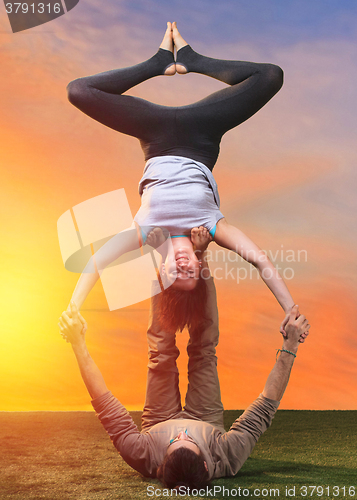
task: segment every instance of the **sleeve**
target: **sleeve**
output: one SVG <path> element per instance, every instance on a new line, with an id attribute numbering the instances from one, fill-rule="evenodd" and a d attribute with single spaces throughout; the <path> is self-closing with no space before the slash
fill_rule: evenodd
<path id="1" fill-rule="evenodd" d="M 251 453 L 260 436 L 266 431 L 271 424 L 274 416 L 279 405 L 279 401 L 275 401 L 267 398 L 261 394 L 231 426 L 230 430 L 226 433 L 220 436 L 220 444 L 229 462 L 230 470 L 226 471 L 226 475 L 235 475 L 247 459 Z"/>
<path id="2" fill-rule="evenodd" d="M 104 428 L 110 437 L 115 447 L 120 453 L 126 463 L 146 477 L 156 477 L 156 465 L 152 459 L 152 453 L 147 434 L 141 434 L 125 407 L 113 396 L 111 391 L 91 401 L 92 405 L 98 417 Z"/>

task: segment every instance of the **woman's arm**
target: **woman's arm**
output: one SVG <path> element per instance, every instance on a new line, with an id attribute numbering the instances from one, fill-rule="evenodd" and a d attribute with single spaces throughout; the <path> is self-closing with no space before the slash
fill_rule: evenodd
<path id="1" fill-rule="evenodd" d="M 217 244 L 221 246 L 237 253 L 245 260 L 257 268 L 261 277 L 272 292 L 287 315 L 295 304 L 288 289 L 285 283 L 274 266 L 269 259 L 264 251 L 260 248 L 241 231 L 235 227 L 227 223 L 225 219 L 221 219 L 217 224 L 216 232 L 214 239 Z"/>
<path id="2" fill-rule="evenodd" d="M 93 255 L 86 266 L 77 283 L 71 299 L 80 310 L 86 298 L 96 283 L 104 269 L 122 255 L 128 252 L 139 248 L 141 244 L 136 227 L 120 232 L 112 238 Z M 67 310 L 71 310 L 69 306 Z"/>

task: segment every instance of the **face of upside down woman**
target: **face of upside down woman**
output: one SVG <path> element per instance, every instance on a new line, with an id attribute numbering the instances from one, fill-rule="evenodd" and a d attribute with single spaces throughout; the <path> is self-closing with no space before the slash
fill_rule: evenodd
<path id="1" fill-rule="evenodd" d="M 171 239 L 173 250 L 173 252 L 169 252 L 164 263 L 164 271 L 168 279 L 173 282 L 171 286 L 177 290 L 188 291 L 193 290 L 196 286 L 199 278 L 200 270 L 200 263 L 193 249 L 192 243 L 189 237 L 179 237 Z"/>

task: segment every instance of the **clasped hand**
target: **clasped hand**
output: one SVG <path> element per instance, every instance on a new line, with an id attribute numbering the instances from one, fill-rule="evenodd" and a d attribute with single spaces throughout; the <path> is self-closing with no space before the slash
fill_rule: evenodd
<path id="1" fill-rule="evenodd" d="M 308 335 L 309 333 L 310 325 L 304 315 L 301 315 L 298 308 L 298 305 L 294 305 L 286 315 L 280 327 L 280 332 L 283 336 L 286 339 L 290 338 L 292 334 L 296 336 L 296 330 L 297 328 L 299 333 L 298 338 L 298 342 L 303 343 Z M 295 331 L 291 330 L 295 328 Z"/>
<path id="2" fill-rule="evenodd" d="M 60 330 L 61 335 L 66 342 L 70 342 L 72 344 L 77 344 L 84 341 L 87 328 L 87 323 L 79 312 L 77 307 L 75 303 L 71 301 L 68 309 L 62 313 L 58 323 Z"/>

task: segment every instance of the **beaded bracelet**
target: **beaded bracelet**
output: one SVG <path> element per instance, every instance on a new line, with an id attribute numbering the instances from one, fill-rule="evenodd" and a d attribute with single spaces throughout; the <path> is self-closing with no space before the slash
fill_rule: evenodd
<path id="1" fill-rule="evenodd" d="M 284 349 L 277 349 L 276 358 L 277 361 L 279 352 L 286 352 L 294 356 L 294 358 L 296 358 L 296 354 L 288 350 Z"/>

